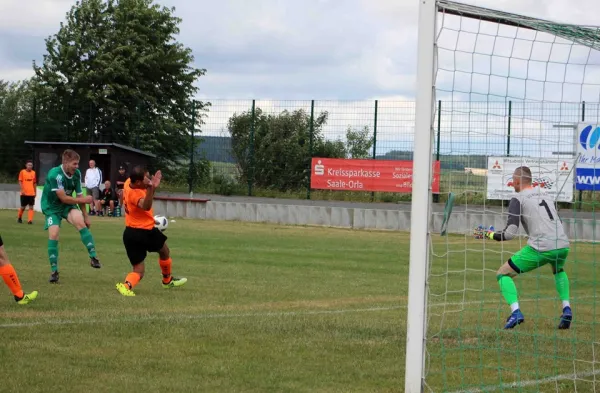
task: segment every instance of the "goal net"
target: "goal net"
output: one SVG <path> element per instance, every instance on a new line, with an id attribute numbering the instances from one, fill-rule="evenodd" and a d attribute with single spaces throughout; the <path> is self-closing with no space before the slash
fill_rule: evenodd
<path id="1" fill-rule="evenodd" d="M 597 153 L 600 136 L 600 28 L 560 23 L 443 0 L 421 0 L 419 23 L 419 50 L 411 242 L 406 379 L 406 392 L 600 392 L 600 337 L 595 336 L 600 305 L 595 301 L 599 267 L 596 261 L 596 186 L 600 192 L 600 157 Z M 521 222 L 518 235 L 508 242 L 474 237 L 474 229 L 500 231 L 506 227 L 510 199 L 515 195 L 513 171 L 525 165 L 531 169 L 532 183 L 547 195 L 538 204 L 555 228 L 546 235 L 546 242 L 555 241 L 562 225 L 571 245 L 564 269 L 565 275 L 555 275 L 550 263 L 514 277 L 516 294 L 507 287 L 498 269 L 529 242 Z M 432 160 L 441 161 L 441 190 L 434 203 L 429 187 Z M 517 304 L 525 320 L 512 329 L 504 329 L 513 310 L 508 303 Z M 569 329 L 557 329 L 566 303 L 572 308 L 573 320 Z M 443 229 L 444 203 L 453 210 Z M 415 215 L 416 211 L 428 211 L 427 216 Z M 566 291 L 565 276 L 570 287 Z"/>

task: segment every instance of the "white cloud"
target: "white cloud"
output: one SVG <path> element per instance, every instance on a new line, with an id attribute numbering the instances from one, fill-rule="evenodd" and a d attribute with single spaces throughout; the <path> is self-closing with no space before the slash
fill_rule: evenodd
<path id="1" fill-rule="evenodd" d="M 292 2 L 288 0 L 222 1 L 158 0 L 160 4 L 176 7 L 175 14 L 183 19 L 179 41 L 193 49 L 197 67 L 207 68 L 207 75 L 199 79 L 200 99 L 209 99 L 214 102 L 203 130 L 206 135 L 220 135 L 232 113 L 249 109 L 253 98 L 260 99 L 259 105 L 265 110 L 275 112 L 288 108 L 310 108 L 310 99 L 325 100 L 317 102 L 317 111 L 328 110 L 331 116 L 323 132 L 332 138 L 342 136 L 347 126 L 374 128 L 374 99 L 379 99 L 378 126 L 378 155 L 392 149 L 403 150 L 412 148 L 414 117 L 414 98 L 417 40 L 418 2 L 390 0 L 311 0 Z M 532 38 L 548 40 L 535 32 L 487 23 L 463 20 L 461 24 L 447 25 L 462 32 L 445 29 L 440 45 L 451 50 L 441 55 L 437 81 L 438 99 L 447 100 L 453 90 L 456 98 L 483 100 L 494 94 L 496 99 L 525 97 L 549 100 L 600 101 L 600 68 L 574 64 L 600 64 L 600 54 L 556 40 L 554 44 L 532 44 Z M 12 80 L 31 76 L 32 52 L 21 47 L 39 41 L 43 50 L 43 38 L 56 32 L 74 0 L 29 0 L 26 13 L 21 0 L 0 0 L 0 33 L 10 37 L 0 49 L 0 78 Z M 502 152 L 507 120 L 505 110 L 486 107 L 487 117 L 472 110 L 467 119 L 458 112 L 451 118 L 442 118 L 442 150 L 456 152 L 464 150 Z M 515 108 L 513 123 L 514 151 L 546 152 L 555 148 L 562 135 L 552 134 L 551 123 L 577 121 L 578 114 L 570 109 L 540 108 L 524 113 Z M 600 6 L 597 0 L 579 0 L 576 7 L 563 0 L 470 0 L 471 4 L 547 19 L 577 24 L 596 24 Z M 215 97 L 230 101 L 214 101 Z"/>
<path id="2" fill-rule="evenodd" d="M 0 3 L 0 31 L 4 32 L 28 34 L 29 35 L 47 35 L 51 34 L 58 29 L 60 22 L 65 19 L 65 15 L 75 2 L 71 0 L 28 0 L 24 2 L 20 0 L 2 0 Z"/>

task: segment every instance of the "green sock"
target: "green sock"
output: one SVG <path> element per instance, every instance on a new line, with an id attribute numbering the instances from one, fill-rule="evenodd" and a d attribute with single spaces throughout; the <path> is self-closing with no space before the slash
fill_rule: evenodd
<path id="1" fill-rule="evenodd" d="M 58 269 L 58 253 L 59 255 L 58 246 L 58 240 L 48 240 L 48 256 L 52 272 L 56 272 Z"/>
<path id="2" fill-rule="evenodd" d="M 502 294 L 507 303 L 511 305 L 518 302 L 518 296 L 516 287 L 512 278 L 508 276 L 503 275 L 499 275 L 497 278 Z"/>
<path id="3" fill-rule="evenodd" d="M 568 301 L 570 296 L 569 283 L 568 277 L 566 272 L 562 271 L 554 275 L 556 287 L 558 293 L 561 301 Z"/>
<path id="4" fill-rule="evenodd" d="M 93 237 L 91 233 L 88 228 L 84 228 L 79 231 L 81 240 L 82 242 L 86 247 L 91 258 L 95 258 L 97 256 Z"/>

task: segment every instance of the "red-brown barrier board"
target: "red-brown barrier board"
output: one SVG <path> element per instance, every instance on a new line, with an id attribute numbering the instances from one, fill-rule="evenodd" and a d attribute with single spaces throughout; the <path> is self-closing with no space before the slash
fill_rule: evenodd
<path id="1" fill-rule="evenodd" d="M 312 158 L 311 173 L 311 189 L 362 191 L 372 191 L 389 192 L 410 193 L 412 189 L 413 162 L 404 160 L 385 160 L 351 159 Z M 433 168 L 434 172 L 432 185 L 433 193 L 439 193 L 440 181 L 440 161 L 434 161 Z"/>

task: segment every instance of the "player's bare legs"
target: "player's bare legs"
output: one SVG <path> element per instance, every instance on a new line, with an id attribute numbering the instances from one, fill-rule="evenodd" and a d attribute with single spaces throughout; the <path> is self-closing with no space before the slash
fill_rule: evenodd
<path id="1" fill-rule="evenodd" d="M 27 294 L 23 291 L 17 274 L 9 259 L 2 242 L 1 236 L 0 238 L 0 275 L 2 276 L 3 280 L 10 290 L 18 304 L 26 304 L 36 299 L 38 295 L 37 290 Z"/>
<path id="2" fill-rule="evenodd" d="M 87 249 L 90 259 L 90 265 L 94 268 L 101 268 L 101 265 L 97 257 L 94 240 L 92 235 L 89 229 L 90 224 L 88 218 L 84 216 L 80 209 L 72 209 L 69 213 L 67 218 L 68 222 L 76 228 L 79 232 L 81 241 Z"/>

